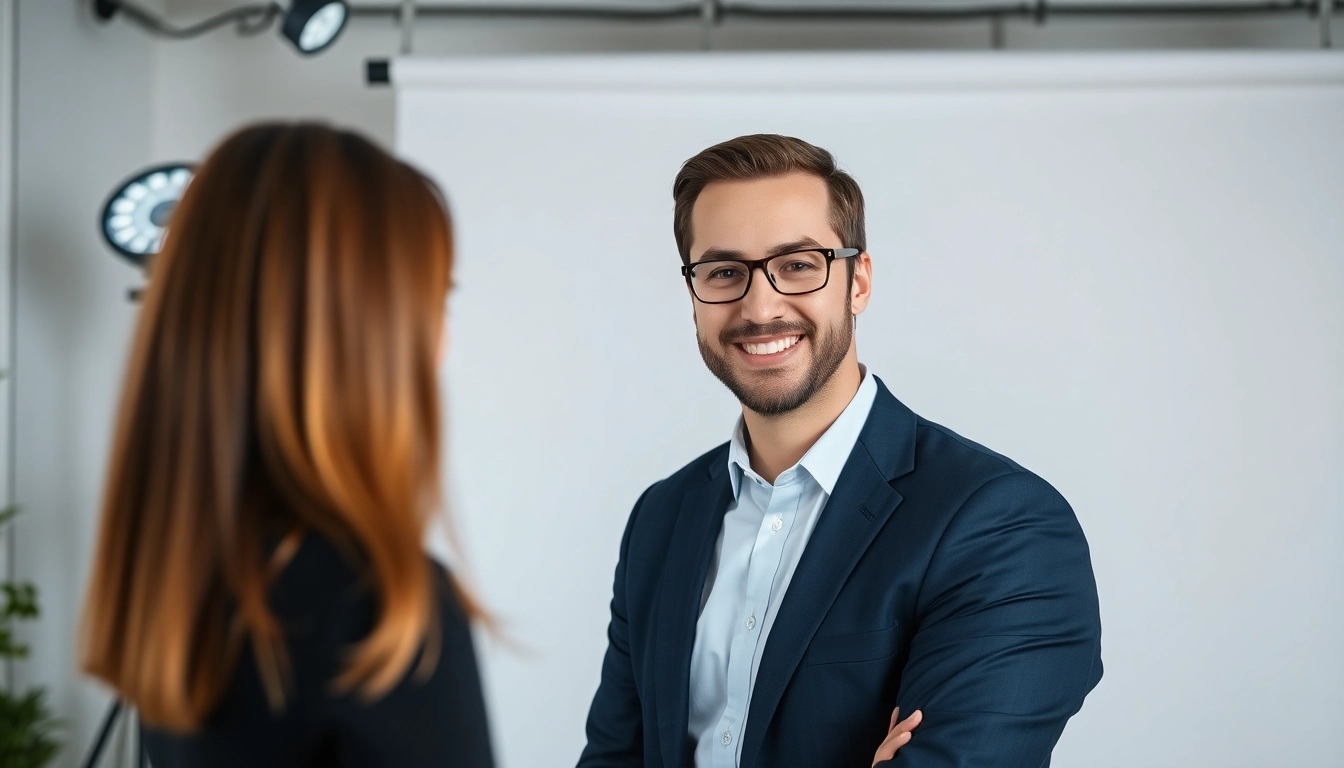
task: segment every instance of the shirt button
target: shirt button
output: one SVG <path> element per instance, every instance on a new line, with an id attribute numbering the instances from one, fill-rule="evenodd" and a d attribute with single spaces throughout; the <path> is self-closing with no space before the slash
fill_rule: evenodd
<path id="1" fill-rule="evenodd" d="M 721 741 L 723 745 L 727 746 L 732 743 L 732 736 L 729 731 L 725 731 L 721 736 Z"/>
<path id="2" fill-rule="evenodd" d="M 782 529 L 783 525 L 783 519 L 779 516 L 775 516 L 771 524 L 771 530 L 777 533 Z"/>
<path id="3" fill-rule="evenodd" d="M 754 616 L 752 616 L 747 619 L 745 624 L 748 631 L 750 631 L 754 629 L 756 625 L 756 620 Z"/>

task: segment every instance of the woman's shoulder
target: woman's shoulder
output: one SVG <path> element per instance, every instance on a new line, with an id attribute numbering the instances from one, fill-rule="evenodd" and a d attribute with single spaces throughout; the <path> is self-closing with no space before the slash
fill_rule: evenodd
<path id="1" fill-rule="evenodd" d="M 357 550 L 314 532 L 305 533 L 272 585 L 271 608 L 283 622 L 319 616 L 326 621 L 336 619 L 356 634 L 370 630 L 376 615 L 377 602 L 373 582 L 361 555 Z M 453 585 L 453 577 L 446 567 L 426 553 L 420 553 L 426 568 L 430 570 L 441 607 L 452 617 L 464 616 Z"/>

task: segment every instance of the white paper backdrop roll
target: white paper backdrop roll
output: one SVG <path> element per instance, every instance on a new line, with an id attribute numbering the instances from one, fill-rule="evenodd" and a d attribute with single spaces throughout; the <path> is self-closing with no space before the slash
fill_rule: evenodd
<path id="1" fill-rule="evenodd" d="M 482 641 L 496 743 L 506 768 L 572 766 L 582 746 L 585 712 L 598 680 L 618 537 L 640 490 L 728 437 L 737 406 L 700 363 L 671 229 L 670 184 L 681 162 L 705 146 L 747 132 L 788 132 L 830 149 L 864 187 L 875 299 L 858 324 L 860 358 L 914 410 L 1016 459 L 1054 483 L 1073 504 L 1091 542 L 1101 598 L 1106 675 L 1055 750 L 1057 768 L 1338 766 L 1337 726 L 1344 718 L 1344 179 L 1344 56 L 1321 54 L 786 55 L 782 54 L 396 60 L 399 152 L 444 184 L 457 222 L 458 286 L 450 302 L 448 477 L 473 580 L 520 650 Z"/>

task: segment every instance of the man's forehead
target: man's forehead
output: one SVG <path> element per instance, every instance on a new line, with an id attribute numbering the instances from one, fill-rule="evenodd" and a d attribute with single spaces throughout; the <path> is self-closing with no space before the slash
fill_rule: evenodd
<path id="1" fill-rule="evenodd" d="M 703 207 L 713 209 L 717 204 L 732 203 L 746 204 L 755 201 L 794 202 L 812 204 L 825 204 L 829 202 L 828 188 L 820 177 L 805 172 L 795 172 L 782 175 L 743 180 L 733 179 L 712 181 L 704 186 L 696 200 L 693 210 L 700 209 L 702 203 L 709 203 Z"/>
<path id="2" fill-rule="evenodd" d="M 708 249 L 752 252 L 754 258 L 785 244 L 806 242 L 827 247 L 839 245 L 831 225 L 829 201 L 824 181 L 810 174 L 792 174 L 788 176 L 746 181 L 718 181 L 706 186 L 692 210 L 691 225 L 691 254 L 698 254 Z"/>

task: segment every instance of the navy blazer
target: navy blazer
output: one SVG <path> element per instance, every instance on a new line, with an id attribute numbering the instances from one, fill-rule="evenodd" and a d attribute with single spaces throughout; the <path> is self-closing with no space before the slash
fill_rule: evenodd
<path id="1" fill-rule="evenodd" d="M 1069 505 L 1049 484 L 1010 460 L 913 414 L 879 382 L 876 402 L 806 547 L 767 640 L 749 706 L 741 753 L 741 768 L 868 768 L 887 731 L 891 709 L 899 704 L 903 716 L 923 709 L 924 721 L 888 766 L 895 768 L 1044 768 L 1063 728 L 1101 677 L 1099 605 L 1086 539 Z M 693 759 L 688 731 L 690 662 L 706 574 L 731 494 L 725 443 L 647 489 L 630 513 L 615 573 L 608 648 L 587 724 L 588 742 L 578 768 L 687 768 Z"/>

